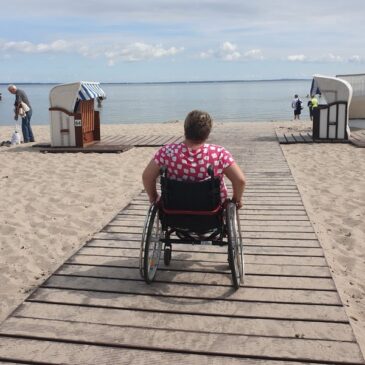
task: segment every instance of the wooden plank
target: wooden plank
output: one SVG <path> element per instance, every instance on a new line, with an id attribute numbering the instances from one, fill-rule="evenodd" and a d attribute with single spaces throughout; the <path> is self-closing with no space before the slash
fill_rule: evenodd
<path id="1" fill-rule="evenodd" d="M 306 211 L 304 209 L 294 208 L 296 209 L 291 208 L 277 209 L 274 207 L 268 207 L 267 209 L 263 209 L 262 206 L 258 207 L 252 207 L 244 206 L 239 212 L 239 216 L 242 216 L 246 214 L 273 215 L 279 216 L 280 215 L 302 216 L 307 217 Z M 138 211 L 133 213 L 138 214 Z"/>
<path id="2" fill-rule="evenodd" d="M 279 338 L 248 336 L 239 334 L 227 335 L 212 333 L 158 329 L 151 328 L 126 327 L 119 325 L 101 325 L 97 323 L 84 323 L 72 322 L 72 327 L 69 322 L 51 321 L 45 321 L 29 318 L 19 322 L 15 317 L 7 327 L 11 334 L 26 336 L 33 333 L 42 333 L 50 339 L 69 340 L 90 342 L 108 345 L 117 344 L 134 348 L 141 348 L 165 350 L 173 350 L 177 352 L 192 353 L 199 353 L 209 355 L 213 354 L 218 355 L 266 358 L 279 358 L 295 360 L 297 358 L 315 361 L 357 362 L 363 359 L 359 348 L 355 343 L 347 342 L 324 340 L 292 338 L 288 339 Z"/>
<path id="3" fill-rule="evenodd" d="M 96 343 L 94 346 L 89 343 L 75 342 L 60 342 L 41 340 L 8 337 L 2 336 L 0 343 L 0 359 L 5 357 L 14 361 L 18 361 L 23 364 L 28 362 L 30 357 L 33 365 L 37 364 L 90 365 L 140 365 L 145 363 L 148 358 L 148 364 L 174 364 L 209 365 L 222 365 L 222 361 L 228 365 L 300 365 L 301 363 L 294 362 L 290 363 L 284 361 L 260 360 L 229 357 L 230 356 L 216 356 L 197 354 L 180 353 L 161 351 L 149 351 L 144 349 L 126 348 L 114 346 L 111 343 L 109 346 Z"/>
<path id="4" fill-rule="evenodd" d="M 301 239 L 305 240 L 308 239 L 312 240 L 317 238 L 316 237 L 315 233 L 293 233 L 287 232 L 289 233 L 283 232 L 248 232 L 242 231 L 242 238 L 268 238 L 289 239 Z"/>
<path id="5" fill-rule="evenodd" d="M 259 226 L 255 225 L 252 225 L 247 222 L 241 220 L 241 232 L 259 232 L 263 233 L 267 232 L 284 233 L 298 233 L 296 234 L 305 233 L 314 233 L 313 229 L 310 225 L 306 227 L 304 226 L 295 226 L 293 227 L 280 225 L 263 225 Z M 104 228 L 101 232 L 112 233 L 128 233 L 136 235 L 141 235 L 143 231 L 143 225 L 137 226 L 132 226 L 122 225 L 112 224 L 114 225 L 109 225 Z"/>
<path id="6" fill-rule="evenodd" d="M 244 282 L 245 287 L 281 288 L 296 289 L 331 290 L 336 290 L 332 278 L 279 277 L 262 275 L 258 276 L 252 275 L 245 275 Z M 142 281 L 139 271 L 139 269 L 133 268 L 97 267 L 82 265 L 66 265 L 57 271 L 57 275 L 105 278 L 106 279 L 117 279 Z M 207 285 L 221 285 L 232 286 L 231 274 L 213 273 L 204 273 L 177 271 L 171 271 L 165 270 L 159 272 L 156 281 L 160 282 L 179 283 Z"/>
<path id="7" fill-rule="evenodd" d="M 309 221 L 307 215 L 305 214 L 288 215 L 282 214 L 262 214 L 250 211 L 250 212 L 245 211 L 247 212 L 241 213 L 239 213 L 239 214 L 241 221 L 274 221 Z M 121 218 L 119 214 L 117 219 Z M 122 216 L 125 217 L 127 216 Z"/>
<path id="8" fill-rule="evenodd" d="M 276 130 L 276 135 L 278 140 L 280 144 L 287 144 L 287 141 L 283 133 Z"/>
<path id="9" fill-rule="evenodd" d="M 305 142 L 309 143 L 313 143 L 313 139 L 312 136 L 307 133 L 301 132 L 300 135 L 301 135 Z"/>
<path id="10" fill-rule="evenodd" d="M 173 300 L 164 300 L 158 297 L 145 295 L 124 294 L 120 296 L 110 293 L 99 292 L 96 296 L 94 292 L 80 292 L 71 290 L 40 288 L 28 300 L 29 302 L 63 304 L 79 305 L 93 307 L 104 307 L 124 309 L 158 311 L 162 313 L 168 312 L 177 314 L 182 313 L 220 316 L 224 316 L 233 318 L 250 318 L 283 319 L 287 321 L 292 320 L 306 320 L 328 322 L 335 322 L 348 323 L 348 319 L 343 306 L 309 305 L 299 304 L 264 303 L 260 302 L 239 302 L 219 300 L 207 300 L 191 298 L 176 298 Z"/>
<path id="11" fill-rule="evenodd" d="M 244 247 L 250 246 L 251 245 L 268 247 L 267 246 L 287 247 L 285 246 L 292 247 L 321 247 L 318 241 L 319 240 L 289 240 L 291 239 L 286 240 L 271 238 L 263 238 L 259 239 L 255 238 L 246 238 L 243 242 Z"/>
<path id="12" fill-rule="evenodd" d="M 137 232 L 132 233 L 130 232 L 125 232 L 119 231 L 121 232 L 101 232 L 97 234 L 94 236 L 96 240 L 101 241 L 105 240 L 116 241 L 120 241 L 118 242 L 125 241 L 131 242 L 133 241 L 137 242 L 141 242 L 141 233 Z M 265 240 L 272 239 L 279 240 L 277 239 L 282 239 L 282 240 L 286 239 L 282 234 L 278 237 L 260 237 L 256 235 L 254 235 L 250 237 L 243 232 L 243 235 L 245 239 L 261 239 Z M 300 238 L 286 238 L 291 241 L 295 240 L 299 241 L 300 240 L 304 241 L 303 240 L 307 241 L 308 240 L 313 241 L 313 239 L 303 239 L 303 237 L 298 237 Z"/>
<path id="13" fill-rule="evenodd" d="M 268 288 L 243 288 L 234 292 L 231 287 L 217 286 L 192 285 L 184 284 L 156 283 L 149 285 L 143 282 L 135 281 L 112 280 L 97 278 L 74 277 L 62 276 L 53 276 L 41 287 L 48 288 L 54 288 L 84 290 L 99 292 L 130 293 L 137 294 L 152 295 L 164 297 L 174 297 L 197 298 L 212 299 L 225 298 L 225 300 L 246 300 L 262 302 L 273 302 L 288 303 L 340 305 L 341 303 L 337 293 L 333 291 L 313 290 L 276 289 Z"/>
<path id="14" fill-rule="evenodd" d="M 263 239 L 258 241 L 257 239 L 245 239 L 243 243 L 245 253 L 258 254 L 280 254 L 284 253 L 289 254 L 300 254 L 308 256 L 309 251 L 305 249 L 312 249 L 313 256 L 323 256 L 321 247 L 317 240 L 287 240 Z M 129 239 L 122 240 L 90 240 L 84 247 L 111 247 L 125 249 L 140 249 L 140 236 L 136 236 Z M 173 245 L 173 250 L 176 251 L 201 252 L 213 252 L 222 253 L 222 248 L 209 245 L 174 244 Z"/>
<path id="15" fill-rule="evenodd" d="M 39 151 L 43 153 L 99 153 L 114 153 L 125 152 L 131 149 L 133 147 L 129 145 L 105 145 L 100 144 L 96 145 L 92 145 L 85 147 L 52 147 L 40 148 Z"/>
<path id="16" fill-rule="evenodd" d="M 247 209 L 273 210 L 285 210 L 306 211 L 301 203 L 283 203 L 279 204 L 276 202 L 271 203 L 265 202 L 245 202 L 242 211 L 244 211 Z M 135 205 L 131 204 L 126 210 L 127 211 L 136 211 L 143 212 L 147 213 L 149 206 L 147 205 Z"/>
<path id="17" fill-rule="evenodd" d="M 286 247 L 282 248 L 278 247 L 268 247 L 253 246 L 249 247 L 244 247 L 244 255 L 271 256 L 278 256 L 316 259 L 325 257 L 321 248 L 306 248 Z M 173 250 L 174 258 L 189 259 L 199 259 L 203 261 L 227 262 L 227 248 L 217 246 L 213 247 L 209 246 L 205 249 L 200 248 L 203 246 L 192 246 L 190 250 L 183 246 L 180 250 L 178 245 L 173 245 Z M 80 254 L 87 254 L 104 256 L 127 257 L 139 257 L 139 250 L 137 244 L 134 248 L 103 247 L 85 246 L 77 253 Z"/>
<path id="18" fill-rule="evenodd" d="M 281 338 L 280 345 L 284 343 L 287 338 L 296 339 L 296 333 L 307 340 L 354 341 L 354 336 L 349 323 L 330 322 L 272 319 L 260 318 L 261 322 L 258 327 L 256 318 L 235 317 L 233 321 L 231 316 L 226 316 L 152 311 L 147 308 L 143 310 L 125 309 L 102 307 L 81 307 L 73 305 L 54 304 L 31 302 L 26 302 L 17 310 L 12 319 L 7 320 L 0 329 L 1 334 L 12 334 L 31 335 L 26 329 L 41 323 L 47 328 L 47 323 L 56 320 L 69 328 L 71 333 L 81 334 L 77 330 L 77 323 L 85 326 L 84 333 L 93 333 L 93 329 L 87 329 L 88 324 L 98 324 L 119 326 L 121 330 L 126 331 L 128 326 L 148 331 L 148 329 L 168 331 L 173 336 L 175 331 L 183 331 L 191 336 L 195 331 L 202 335 L 212 333 L 240 336 L 262 336 L 274 338 Z M 198 341 L 198 350 L 204 352 L 204 345 Z M 124 338 L 127 342 L 130 336 L 123 337 L 120 332 L 117 337 Z M 52 329 L 57 331 L 57 325 L 52 322 Z M 150 336 L 140 336 L 143 342 Z M 24 327 L 28 319 L 32 325 Z M 45 334 L 40 327 L 37 331 Z M 141 342 L 134 346 L 142 346 Z M 17 327 L 21 332 L 17 333 Z M 105 334 L 111 331 L 106 330 Z"/>
<path id="19" fill-rule="evenodd" d="M 293 134 L 287 133 L 284 134 L 288 144 L 291 144 L 296 142 L 293 136 L 291 135 Z"/>
<path id="20" fill-rule="evenodd" d="M 266 246 L 257 244 L 255 245 L 245 245 L 243 249 L 245 254 L 272 255 L 290 255 L 295 256 L 318 257 L 324 257 L 323 252 L 321 247 L 302 247 L 280 246 Z M 139 252 L 140 246 L 138 241 L 131 242 L 107 240 L 99 240 L 97 241 L 90 241 L 84 248 L 88 247 L 103 248 L 110 248 L 119 250 L 126 250 L 127 254 L 125 255 L 131 255 L 131 249 Z M 224 252 L 220 246 L 204 245 L 178 244 L 173 244 L 173 253 L 182 252 L 192 253 L 192 257 L 197 253 L 207 253 L 228 255 L 225 248 Z M 123 254 L 119 254 L 119 256 L 123 256 Z"/>
<path id="21" fill-rule="evenodd" d="M 315 233 L 311 233 L 305 232 L 304 233 L 298 232 L 246 232 L 243 228 L 242 233 L 242 239 L 249 238 L 265 238 L 286 239 L 307 240 L 311 240 L 316 239 Z M 94 237 L 98 239 L 123 240 L 133 235 L 141 234 L 136 231 L 135 233 L 118 231 L 120 232 L 101 232 L 97 233 Z"/>
<path id="22" fill-rule="evenodd" d="M 312 227 L 312 225 L 309 220 L 296 221 L 290 220 L 268 220 L 264 221 L 260 220 L 247 220 L 240 218 L 241 225 L 253 227 L 260 227 L 263 229 L 267 227 L 279 227 L 280 229 L 285 228 L 291 229 L 295 228 L 299 229 L 305 227 L 305 228 Z M 114 220 L 109 223 L 105 228 L 114 227 L 118 227 L 123 228 L 128 227 L 139 228 L 143 228 L 144 224 L 144 220 L 141 219 L 137 220 L 130 220 L 132 219 L 125 220 L 118 217 Z"/>
<path id="23" fill-rule="evenodd" d="M 277 265 L 271 264 L 249 263 L 245 259 L 245 270 L 246 274 L 266 275 L 316 277 L 331 277 L 328 267 L 324 266 L 292 265 Z M 133 259 L 127 258 L 121 258 L 111 261 L 110 257 L 87 255 L 76 255 L 69 259 L 66 264 L 74 264 L 100 266 L 113 267 L 129 267 L 138 268 L 139 264 L 138 258 Z M 192 261 L 187 265 L 184 261 L 174 260 L 170 267 L 165 267 L 162 263 L 159 267 L 159 271 L 168 269 L 169 270 L 177 270 L 195 272 L 223 272 L 230 273 L 228 265 L 218 265 L 213 262 L 200 262 Z"/>
<path id="24" fill-rule="evenodd" d="M 293 136 L 293 137 L 296 143 L 305 143 L 305 141 L 303 137 L 302 137 L 300 133 L 296 133 L 291 135 Z"/>
<path id="25" fill-rule="evenodd" d="M 245 253 L 245 263 L 271 264 L 276 265 L 287 265 L 318 266 L 328 266 L 324 257 L 285 255 L 269 255 Z M 222 263 L 226 265 L 227 261 L 227 254 L 223 254 L 195 253 L 192 256 L 185 252 L 173 252 L 173 262 L 178 261 L 184 261 L 186 265 L 190 265 L 194 262 L 209 262 L 217 264 Z M 86 247 L 80 250 L 78 254 L 81 255 L 90 255 L 94 256 L 97 255 L 107 257 L 111 260 L 124 258 L 127 260 L 135 261 L 139 256 L 137 250 L 130 250 L 120 255 L 114 250 L 112 251 L 99 248 L 91 248 L 87 249 Z"/>

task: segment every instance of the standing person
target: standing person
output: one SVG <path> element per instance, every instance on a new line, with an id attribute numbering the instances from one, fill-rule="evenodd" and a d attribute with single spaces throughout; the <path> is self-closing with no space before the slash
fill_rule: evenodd
<path id="1" fill-rule="evenodd" d="M 309 110 L 310 120 L 313 120 L 313 111 L 311 99 L 310 98 L 307 104 Z"/>
<path id="2" fill-rule="evenodd" d="M 184 125 L 185 139 L 183 142 L 166 145 L 160 148 L 156 153 L 145 169 L 142 177 L 144 186 L 151 203 L 160 199 L 156 189 L 156 182 L 160 173 L 160 167 L 165 166 L 167 167 L 169 178 L 180 181 L 184 180 L 193 181 L 202 181 L 210 178 L 207 168 L 209 165 L 213 166 L 215 176 L 221 177 L 220 193 L 222 202 L 228 198 L 228 192 L 223 179 L 223 175 L 227 177 L 232 183 L 232 201 L 236 203 L 238 210 L 243 206 L 242 197 L 245 186 L 245 177 L 239 166 L 235 162 L 230 152 L 221 146 L 206 143 L 212 127 L 212 120 L 209 114 L 198 110 L 194 110 L 187 115 Z"/>
<path id="3" fill-rule="evenodd" d="M 32 109 L 28 98 L 26 94 L 23 90 L 19 89 L 14 85 L 9 85 L 8 90 L 10 93 L 15 95 L 15 104 L 14 102 L 15 110 L 14 108 L 15 114 L 14 119 L 17 120 L 20 115 L 22 119 L 22 131 L 24 143 L 33 142 L 35 141 L 30 122 L 32 114 Z"/>
<path id="4" fill-rule="evenodd" d="M 311 101 L 312 109 L 317 108 L 318 108 L 318 100 L 315 95 L 312 95 L 311 97 Z"/>
<path id="5" fill-rule="evenodd" d="M 295 94 L 292 103 L 292 107 L 294 110 L 294 120 L 298 119 L 299 121 L 300 117 L 301 111 L 303 109 L 302 106 L 302 102 L 300 98 L 299 98 L 297 94 Z"/>

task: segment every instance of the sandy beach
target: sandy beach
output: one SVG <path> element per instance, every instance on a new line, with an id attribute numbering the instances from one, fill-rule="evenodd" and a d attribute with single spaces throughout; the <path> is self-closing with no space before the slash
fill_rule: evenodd
<path id="1" fill-rule="evenodd" d="M 0 147 L 0 279 L 2 284 L 0 290 L 0 322 L 4 320 L 25 298 L 95 233 L 111 220 L 142 188 L 141 173 L 156 148 L 138 148 L 119 154 L 42 154 L 28 144 L 15 147 Z M 360 149 L 348 144 L 299 144 L 282 146 L 283 151 L 297 184 L 310 219 L 323 247 L 337 287 L 363 352 L 365 354 L 365 226 L 363 222 L 365 214 L 365 149 Z M 147 133 L 154 134 L 181 134 L 182 122 L 142 125 L 102 125 L 102 135 L 121 134 L 139 135 Z M 37 142 L 49 142 L 49 126 L 33 126 Z M 268 124 L 286 128 L 306 128 L 310 123 L 277 122 Z M 8 139 L 12 131 L 11 127 L 0 127 L 0 140 Z M 228 122 L 224 128 L 229 128 Z M 217 128 L 223 128 L 221 123 Z"/>

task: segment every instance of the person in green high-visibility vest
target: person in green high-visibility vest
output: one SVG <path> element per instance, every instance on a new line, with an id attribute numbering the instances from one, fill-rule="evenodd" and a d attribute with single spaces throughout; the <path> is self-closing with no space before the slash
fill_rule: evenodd
<path id="1" fill-rule="evenodd" d="M 310 101 L 309 99 L 307 106 L 308 105 L 310 117 L 311 120 L 313 120 L 313 110 L 316 108 L 318 108 L 318 101 L 314 94 L 313 96 L 312 94 Z"/>

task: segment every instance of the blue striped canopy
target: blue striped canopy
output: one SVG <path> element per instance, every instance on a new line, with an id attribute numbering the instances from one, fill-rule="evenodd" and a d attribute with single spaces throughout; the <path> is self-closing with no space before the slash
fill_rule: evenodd
<path id="1" fill-rule="evenodd" d="M 104 99 L 106 96 L 105 92 L 101 89 L 100 84 L 101 83 L 93 82 L 81 82 L 79 91 L 78 96 L 80 100 L 89 100 L 94 99 L 98 97 L 102 97 Z"/>

